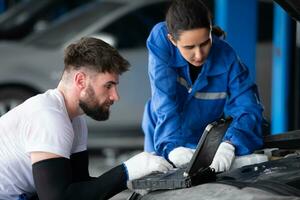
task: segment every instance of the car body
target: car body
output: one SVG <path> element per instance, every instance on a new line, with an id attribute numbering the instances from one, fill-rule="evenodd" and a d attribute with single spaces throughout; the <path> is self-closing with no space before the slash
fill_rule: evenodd
<path id="1" fill-rule="evenodd" d="M 121 55 L 128 59 L 131 65 L 130 71 L 121 76 L 120 80 L 119 89 L 121 100 L 112 107 L 111 117 L 108 121 L 99 123 L 93 120 L 88 119 L 89 132 L 93 135 L 94 132 L 98 135 L 120 137 L 127 135 L 143 137 L 140 126 L 145 102 L 150 96 L 150 88 L 147 73 L 147 50 L 145 46 L 146 39 L 153 25 L 158 22 L 164 19 L 165 8 L 168 2 L 167 0 L 102 0 L 87 4 L 72 12 L 56 21 L 44 31 L 40 31 L 31 35 L 21 42 L 1 42 L 0 45 L 0 115 L 4 113 L 27 98 L 50 88 L 55 88 L 60 80 L 63 68 L 63 50 L 65 46 L 71 42 L 79 39 L 84 36 L 92 36 L 100 38 L 110 43 L 120 50 Z M 119 140 L 117 145 L 128 145 L 132 144 Z M 111 143 L 109 144 L 102 139 L 100 145 L 114 145 Z M 141 139 L 139 144 L 142 145 Z"/>
<path id="2" fill-rule="evenodd" d="M 49 23 L 55 20 L 64 14 L 73 9 L 77 7 L 90 1 L 91 0 L 42 0 L 44 1 L 36 0 L 29 0 L 23 1 L 17 3 L 0 15 L 0 40 L 18 40 L 24 37 L 33 31 L 43 29 Z"/>

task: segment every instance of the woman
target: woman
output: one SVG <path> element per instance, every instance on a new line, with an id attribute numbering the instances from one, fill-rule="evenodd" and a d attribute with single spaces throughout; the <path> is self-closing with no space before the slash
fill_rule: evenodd
<path id="1" fill-rule="evenodd" d="M 222 39 L 224 33 L 220 28 L 212 27 L 212 21 L 210 12 L 200 0 L 174 0 L 170 6 L 166 16 L 166 21 L 156 24 L 148 37 L 147 44 L 149 52 L 149 72 L 152 94 L 151 98 L 146 104 L 142 126 L 145 134 L 145 151 L 154 152 L 165 157 L 176 166 L 181 166 L 190 161 L 199 139 L 206 125 L 220 118 L 224 115 L 233 117 L 233 121 L 227 131 L 216 153 L 211 166 L 217 171 L 223 171 L 228 170 L 235 156 L 249 154 L 262 146 L 261 126 L 263 109 L 259 101 L 256 86 L 252 80 L 248 70 L 231 46 Z"/>

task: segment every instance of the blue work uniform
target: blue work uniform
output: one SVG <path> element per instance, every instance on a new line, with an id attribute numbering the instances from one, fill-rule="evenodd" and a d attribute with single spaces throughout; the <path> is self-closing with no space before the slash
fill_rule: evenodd
<path id="1" fill-rule="evenodd" d="M 151 86 L 151 98 L 146 104 L 143 119 L 142 126 L 145 136 L 145 151 L 154 152 L 167 158 L 169 153 L 175 148 L 181 146 L 191 148 L 195 148 L 206 126 L 210 123 L 220 118 L 224 115 L 233 117 L 233 121 L 225 134 L 223 140 L 230 141 L 235 147 L 236 151 L 236 155 L 243 155 L 251 153 L 256 149 L 261 148 L 263 143 L 261 131 L 262 117 L 263 109 L 258 97 L 257 88 L 250 76 L 248 69 L 241 61 L 231 46 L 223 40 L 213 35 L 212 38 L 212 47 L 200 73 L 193 84 L 189 72 L 189 64 L 182 56 L 178 49 L 167 38 L 167 30 L 165 22 L 161 22 L 154 26 L 147 40 L 147 47 L 149 51 L 149 74 Z"/>

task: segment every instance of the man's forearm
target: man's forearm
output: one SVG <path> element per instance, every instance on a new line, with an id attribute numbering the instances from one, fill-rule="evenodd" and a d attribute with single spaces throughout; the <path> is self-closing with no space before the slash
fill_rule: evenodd
<path id="1" fill-rule="evenodd" d="M 37 193 L 40 200 L 64 200 L 73 199 L 71 200 L 81 199 L 92 200 L 107 199 L 122 191 L 126 188 L 126 183 L 127 177 L 125 169 L 123 165 L 120 165 L 114 168 L 113 168 L 97 178 L 87 181 L 72 182 L 72 176 L 70 160 L 65 158 L 55 158 L 41 161 L 33 164 L 33 176 L 36 187 Z"/>

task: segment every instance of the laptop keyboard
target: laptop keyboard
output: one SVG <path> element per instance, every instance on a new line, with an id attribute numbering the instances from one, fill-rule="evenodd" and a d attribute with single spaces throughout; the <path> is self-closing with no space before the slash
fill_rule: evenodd
<path id="1" fill-rule="evenodd" d="M 154 178 L 160 179 L 163 178 L 163 179 L 171 177 L 174 178 L 172 177 L 176 178 L 183 177 L 183 173 L 185 172 L 186 168 L 174 168 L 170 170 L 165 173 L 161 172 L 155 172 L 145 177 L 146 179 L 149 178 L 153 179 Z"/>

